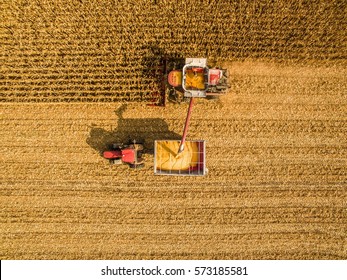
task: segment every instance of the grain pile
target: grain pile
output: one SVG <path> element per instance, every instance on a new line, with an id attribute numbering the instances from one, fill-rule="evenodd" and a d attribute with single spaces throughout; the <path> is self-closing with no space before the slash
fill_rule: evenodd
<path id="1" fill-rule="evenodd" d="M 0 135 L 0 185 L 0 259 L 297 259 L 345 259 L 347 255 L 346 241 L 347 125 L 345 15 L 346 4 L 342 1 L 281 1 L 270 5 L 266 0 L 248 4 L 244 1 L 200 1 L 137 1 L 74 1 L 1 1 L 0 65 Z M 161 55 L 180 56 L 207 56 L 212 61 L 223 62 L 230 72 L 231 91 L 217 101 L 199 100 L 194 108 L 189 139 L 207 139 L 207 166 L 210 172 L 204 177 L 166 177 L 153 175 L 153 154 L 145 154 L 146 165 L 143 170 L 134 171 L 125 166 L 110 166 L 99 154 L 109 143 L 125 139 L 129 136 L 146 139 L 145 148 L 151 152 L 154 139 L 179 139 L 183 127 L 187 104 L 169 104 L 165 109 L 145 106 L 159 86 L 157 72 L 146 70 L 155 68 Z M 143 101 L 130 104 L 123 101 Z"/>

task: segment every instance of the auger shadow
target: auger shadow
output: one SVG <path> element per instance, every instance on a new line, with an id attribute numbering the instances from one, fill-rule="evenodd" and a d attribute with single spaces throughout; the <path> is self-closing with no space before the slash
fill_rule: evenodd
<path id="1" fill-rule="evenodd" d="M 144 144 L 144 153 L 153 153 L 154 149 L 154 140 L 181 140 L 181 135 L 169 130 L 168 124 L 162 119 L 158 118 L 123 118 L 123 113 L 126 109 L 127 105 L 123 105 L 115 111 L 115 112 L 118 117 L 117 128 L 108 130 L 104 128 L 93 125 L 91 126 L 89 135 L 86 142 L 89 146 L 101 154 L 106 150 L 112 148 L 112 143 L 128 143 L 129 141 L 136 140 L 136 142 Z"/>

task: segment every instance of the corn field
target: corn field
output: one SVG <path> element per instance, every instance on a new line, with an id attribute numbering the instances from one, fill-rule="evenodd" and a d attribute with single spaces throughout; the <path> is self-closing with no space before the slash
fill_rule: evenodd
<path id="1" fill-rule="evenodd" d="M 1 80 L 0 89 L 2 102 L 81 102 L 147 101 L 158 98 L 162 76 L 160 65 L 162 58 L 208 57 L 211 63 L 249 59 L 259 59 L 284 62 L 298 61 L 307 63 L 317 60 L 327 60 L 340 61 L 346 57 L 346 3 L 342 1 L 279 1 L 275 3 L 268 1 L 107 1 L 3 1 L 1 7 L 0 41 L 1 45 Z"/>
<path id="2" fill-rule="evenodd" d="M 347 134 L 346 1 L 264 1 L 193 1 L 31 0 L 0 0 L 0 240 L 0 259 L 346 259 Z M 187 140 L 206 140 L 206 163 L 208 175 L 200 177 L 155 176 L 153 170 L 153 148 L 155 140 L 180 140 L 188 104 L 167 102 L 166 107 L 146 106 L 160 103 L 163 80 L 163 58 L 178 61 L 187 57 L 207 57 L 210 64 L 229 69 L 230 91 L 216 100 L 197 99 L 195 103 Z M 145 148 L 145 168 L 133 171 L 126 165 L 113 166 L 100 155 L 111 144 L 135 138 L 143 140 Z"/>

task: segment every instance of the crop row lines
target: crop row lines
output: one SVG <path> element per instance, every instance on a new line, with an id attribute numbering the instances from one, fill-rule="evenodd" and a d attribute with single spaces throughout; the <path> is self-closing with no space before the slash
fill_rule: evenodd
<path id="1" fill-rule="evenodd" d="M 45 103 L 49 102 L 60 103 L 74 103 L 78 102 L 87 103 L 96 103 L 103 102 L 108 103 L 112 102 L 131 101 L 139 101 L 158 102 L 161 100 L 160 97 L 154 96 L 150 96 L 146 97 L 139 95 L 134 96 L 128 94 L 113 96 L 100 96 L 96 97 L 92 96 L 77 96 L 65 97 L 60 94 L 55 95 L 57 96 L 45 96 L 33 97 L 29 96 L 4 98 L 5 97 L 0 97 L 0 102 L 13 103 L 11 102 L 40 103 Z"/>

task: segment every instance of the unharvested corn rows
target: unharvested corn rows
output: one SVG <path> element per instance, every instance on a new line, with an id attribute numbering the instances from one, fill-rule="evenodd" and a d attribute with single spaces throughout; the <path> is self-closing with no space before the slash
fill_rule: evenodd
<path id="1" fill-rule="evenodd" d="M 159 102 L 162 78 L 162 72 L 159 66 L 163 57 L 207 57 L 213 62 L 219 62 L 252 58 L 283 61 L 337 60 L 343 58 L 346 51 L 345 34 L 343 27 L 345 4 L 341 1 L 282 1 L 274 3 L 241 1 L 136 1 L 136 5 L 130 1 L 63 1 L 25 2 L 17 0 L 2 4 L 0 30 L 0 59 L 1 63 L 0 76 L 0 102 L 28 102 L 112 101 L 134 101 Z"/>

